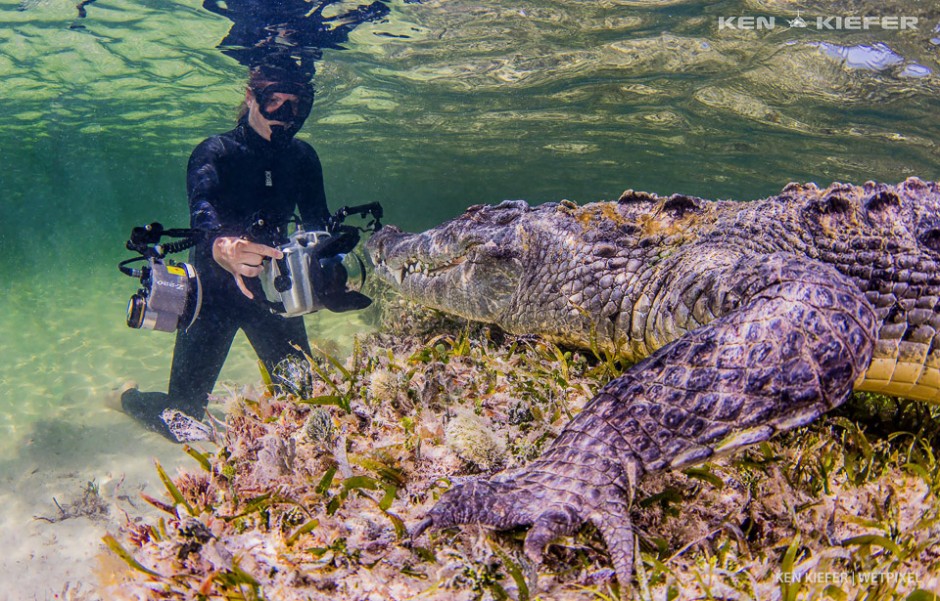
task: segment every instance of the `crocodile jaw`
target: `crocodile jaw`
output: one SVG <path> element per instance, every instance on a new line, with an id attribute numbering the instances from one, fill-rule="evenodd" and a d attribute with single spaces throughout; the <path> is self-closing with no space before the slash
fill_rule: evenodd
<path id="1" fill-rule="evenodd" d="M 517 291 L 522 272 L 522 265 L 511 244 L 492 239 L 487 240 L 486 236 L 452 237 L 447 231 L 437 228 L 421 234 L 410 234 L 402 232 L 393 226 L 387 226 L 370 239 L 367 246 L 377 276 L 411 300 L 461 316 L 480 321 L 496 323 L 505 315 Z"/>

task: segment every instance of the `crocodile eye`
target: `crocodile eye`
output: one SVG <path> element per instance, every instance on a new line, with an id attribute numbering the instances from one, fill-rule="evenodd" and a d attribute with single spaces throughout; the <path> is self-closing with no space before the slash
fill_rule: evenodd
<path id="1" fill-rule="evenodd" d="M 926 231 L 919 236 L 920 243 L 932 250 L 936 252 L 940 252 L 940 228 L 935 227 Z"/>
<path id="2" fill-rule="evenodd" d="M 617 202 L 620 204 L 641 203 L 650 203 L 654 202 L 658 199 L 655 195 L 645 192 L 628 189 L 620 196 Z"/>
<path id="3" fill-rule="evenodd" d="M 821 212 L 830 214 L 847 213 L 852 209 L 852 201 L 844 195 L 837 191 L 825 196 L 819 204 L 819 208 Z"/>
<path id="4" fill-rule="evenodd" d="M 869 212 L 881 212 L 889 209 L 896 209 L 900 207 L 900 199 L 894 192 L 886 191 L 880 191 L 869 199 L 866 204 L 866 210 Z"/>
<path id="5" fill-rule="evenodd" d="M 516 212 L 504 212 L 496 215 L 493 220 L 496 225 L 506 225 L 516 220 L 520 215 Z"/>
<path id="6" fill-rule="evenodd" d="M 662 208 L 665 211 L 672 214 L 677 218 L 681 218 L 688 212 L 699 212 L 702 208 L 702 204 L 700 200 L 684 195 L 677 194 L 670 197 L 663 203 Z"/>

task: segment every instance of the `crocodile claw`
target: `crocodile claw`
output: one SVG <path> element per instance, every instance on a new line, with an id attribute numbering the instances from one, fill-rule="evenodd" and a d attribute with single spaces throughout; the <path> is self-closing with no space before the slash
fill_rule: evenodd
<path id="1" fill-rule="evenodd" d="M 632 579 L 634 554 L 633 530 L 629 517 L 627 496 L 621 487 L 612 483 L 602 486 L 565 476 L 544 466 L 540 469 L 531 469 L 512 475 L 502 475 L 490 480 L 477 480 L 458 485 L 446 492 L 423 520 L 414 527 L 411 537 L 416 538 L 428 530 L 444 529 L 463 524 L 479 524 L 503 530 L 530 526 L 524 544 L 525 555 L 535 563 L 541 563 L 545 549 L 554 539 L 574 534 L 586 523 L 590 522 L 600 531 L 606 543 L 619 580 L 625 585 Z"/>

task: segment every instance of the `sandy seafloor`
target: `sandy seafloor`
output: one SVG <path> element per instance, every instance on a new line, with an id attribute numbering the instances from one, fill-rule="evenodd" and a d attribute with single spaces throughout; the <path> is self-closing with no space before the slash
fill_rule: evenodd
<path id="1" fill-rule="evenodd" d="M 135 289 L 133 281 L 121 275 L 113 265 L 104 264 L 83 275 L 80 281 L 70 281 L 67 275 L 55 280 L 43 272 L 13 285 L 16 294 L 5 294 L 0 303 L 0 331 L 5 333 L 0 375 L 0 507 L 0 601 L 25 601 L 55 599 L 98 599 L 95 593 L 100 555 L 107 552 L 100 538 L 129 519 L 154 515 L 155 510 L 140 499 L 140 491 L 160 497 L 163 491 L 152 461 L 159 460 L 171 475 L 193 462 L 179 447 L 144 429 L 121 413 L 108 408 L 106 400 L 111 391 L 130 378 L 138 381 L 142 390 L 165 389 L 174 336 L 161 332 L 131 330 L 124 323 L 125 304 Z M 239 333 L 214 393 L 222 396 L 260 382 L 255 356 L 245 336 Z M 326 314 L 306 317 L 310 337 L 350 345 L 353 333 L 370 329 L 356 316 Z M 90 483 L 97 487 L 105 508 L 103 513 L 81 502 Z M 65 519 L 56 503 L 77 516 Z"/>

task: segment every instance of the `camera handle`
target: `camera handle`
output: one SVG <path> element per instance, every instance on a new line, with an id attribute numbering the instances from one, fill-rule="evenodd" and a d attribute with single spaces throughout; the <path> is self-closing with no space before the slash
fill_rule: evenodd
<path id="1" fill-rule="evenodd" d="M 274 287 L 277 292 L 280 293 L 287 291 L 292 287 L 292 281 L 287 264 L 286 259 L 283 258 L 279 259 L 275 259 L 280 274 L 274 280 Z"/>

